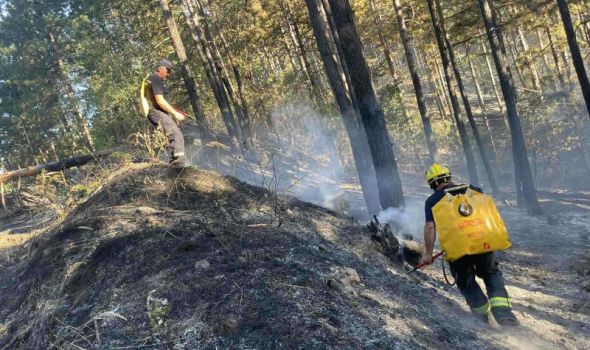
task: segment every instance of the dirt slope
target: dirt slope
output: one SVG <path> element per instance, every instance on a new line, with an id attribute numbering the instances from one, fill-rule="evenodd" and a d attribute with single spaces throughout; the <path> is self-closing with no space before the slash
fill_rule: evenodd
<path id="1" fill-rule="evenodd" d="M 530 244 L 519 244 L 505 256 L 509 287 L 525 327 L 521 332 L 507 332 L 477 324 L 471 317 L 456 289 L 445 285 L 438 268 L 433 267 L 424 273 L 409 275 L 378 252 L 378 247 L 356 222 L 325 209 L 290 198 L 278 198 L 272 193 L 214 173 L 190 168 L 179 171 L 163 165 L 138 164 L 116 171 L 108 182 L 59 222 L 24 247 L 4 247 L 0 260 L 0 349 L 237 349 L 405 349 L 438 348 L 476 349 L 531 348 L 585 348 L 588 344 L 588 296 L 572 282 L 570 261 L 540 260 L 544 250 L 542 238 Z M 542 222 L 525 222 L 508 214 L 508 221 L 518 220 L 525 230 L 533 225 L 542 228 Z M 548 285 L 531 291 L 532 284 L 541 280 Z M 570 254 L 578 256 L 586 246 Z M 531 269 L 524 279 L 522 269 Z M 560 226 L 565 234 L 571 228 Z"/>

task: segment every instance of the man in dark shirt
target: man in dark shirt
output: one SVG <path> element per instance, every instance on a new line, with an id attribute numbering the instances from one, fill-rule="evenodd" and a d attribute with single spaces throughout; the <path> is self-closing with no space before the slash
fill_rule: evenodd
<path id="1" fill-rule="evenodd" d="M 473 313 L 484 322 L 488 322 L 488 315 L 490 311 L 500 326 L 518 326 L 519 322 L 512 312 L 510 300 L 506 291 L 502 274 L 499 268 L 495 252 L 472 255 L 466 255 L 449 263 L 453 275 L 457 281 L 457 285 Z M 422 257 L 424 263 L 431 264 L 434 245 L 436 239 L 435 222 L 432 209 L 445 195 L 445 191 L 452 194 L 465 193 L 467 186 L 458 186 L 451 182 L 451 171 L 444 165 L 434 163 L 426 173 L 426 179 L 434 192 L 425 202 L 425 222 L 424 231 L 425 251 Z M 488 297 L 484 294 L 475 279 L 476 276 L 482 278 L 486 287 Z M 470 186 L 473 190 L 483 193 L 478 187 Z"/>
<path id="2" fill-rule="evenodd" d="M 168 103 L 168 90 L 164 83 L 171 71 L 172 65 L 170 61 L 166 59 L 161 59 L 155 70 L 146 80 L 145 95 L 150 104 L 149 109 L 148 118 L 154 126 L 160 125 L 166 134 L 171 152 L 170 161 L 172 165 L 183 166 L 185 162 L 185 154 L 184 137 L 177 123 L 185 119 L 185 116 L 180 113 Z"/>

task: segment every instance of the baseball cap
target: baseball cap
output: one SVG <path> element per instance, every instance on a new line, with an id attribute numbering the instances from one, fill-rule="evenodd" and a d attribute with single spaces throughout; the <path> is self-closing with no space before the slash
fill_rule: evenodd
<path id="1" fill-rule="evenodd" d="M 158 67 L 164 67 L 171 71 L 172 68 L 172 63 L 167 59 L 161 59 L 158 64 Z"/>

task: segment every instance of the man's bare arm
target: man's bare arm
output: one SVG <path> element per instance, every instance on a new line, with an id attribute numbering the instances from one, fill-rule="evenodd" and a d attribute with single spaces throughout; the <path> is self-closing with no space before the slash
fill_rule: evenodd
<path id="1" fill-rule="evenodd" d="M 167 112 L 173 115 L 177 120 L 181 121 L 185 119 L 185 116 L 184 116 L 173 108 L 166 100 L 163 95 L 155 95 L 155 100 L 159 107 L 160 107 Z"/>
<path id="2" fill-rule="evenodd" d="M 434 222 L 427 222 L 424 227 L 424 233 L 425 251 L 422 256 L 423 263 L 430 264 L 432 261 L 432 256 L 434 247 L 434 243 L 436 238 L 435 226 Z"/>

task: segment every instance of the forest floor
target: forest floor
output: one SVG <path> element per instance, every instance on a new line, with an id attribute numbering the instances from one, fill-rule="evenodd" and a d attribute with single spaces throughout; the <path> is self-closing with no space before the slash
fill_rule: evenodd
<path id="1" fill-rule="evenodd" d="M 320 162 L 258 157 L 255 162 L 246 162 L 244 157 L 232 157 L 218 150 L 214 162 L 206 162 L 220 172 L 237 176 L 260 187 L 254 187 L 228 176 L 191 167 L 179 170 L 160 164 L 130 164 L 110 173 L 90 195 L 62 210 L 40 210 L 31 215 L 3 217 L 0 226 L 0 349 L 267 349 L 278 348 L 327 349 L 416 349 L 420 348 L 493 349 L 590 349 L 590 192 L 542 192 L 541 203 L 547 215 L 534 218 L 509 205 L 500 206 L 514 245 L 499 256 L 517 317 L 523 322 L 519 330 L 505 330 L 496 325 L 480 325 L 471 316 L 457 288 L 446 285 L 439 263 L 409 276 L 404 267 L 384 257 L 362 224 L 368 215 L 361 210 L 362 194 L 348 181 L 328 181 Z M 405 230 L 420 238 L 419 204 L 427 197 L 427 189 L 418 184 L 404 183 L 408 206 L 415 208 L 396 218 L 411 218 Z M 357 217 L 343 215 L 319 206 L 324 205 Z M 316 204 L 299 201 L 294 196 Z"/>

